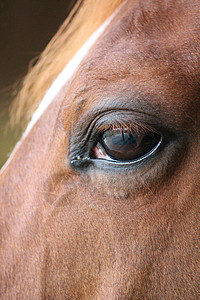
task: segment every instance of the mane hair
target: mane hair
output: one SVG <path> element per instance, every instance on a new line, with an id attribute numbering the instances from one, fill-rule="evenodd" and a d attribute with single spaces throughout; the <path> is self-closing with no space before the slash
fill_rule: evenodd
<path id="1" fill-rule="evenodd" d="M 69 15 L 59 29 L 40 56 L 38 61 L 35 66 L 31 68 L 21 84 L 21 88 L 13 102 L 10 112 L 11 125 L 14 126 L 20 123 L 23 128 L 31 118 L 33 113 L 37 108 L 47 90 L 58 75 L 78 50 L 86 41 L 95 30 L 109 17 L 124 0 L 114 0 L 110 1 L 106 0 L 77 0 Z"/>

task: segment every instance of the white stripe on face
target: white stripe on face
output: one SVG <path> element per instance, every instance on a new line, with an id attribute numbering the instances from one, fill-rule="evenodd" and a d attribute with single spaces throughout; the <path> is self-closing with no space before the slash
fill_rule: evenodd
<path id="1" fill-rule="evenodd" d="M 78 51 L 75 55 L 66 66 L 56 79 L 52 84 L 45 94 L 38 108 L 35 112 L 32 117 L 32 119 L 28 125 L 24 135 L 25 136 L 27 135 L 46 109 L 54 99 L 61 89 L 67 82 L 67 81 L 71 79 L 73 75 L 84 58 L 88 53 L 91 48 L 102 34 L 110 23 L 113 18 L 116 14 L 118 12 L 119 8 L 97 29 L 85 43 Z"/>
<path id="2" fill-rule="evenodd" d="M 14 149 L 11 155 L 0 171 L 0 175 L 3 172 L 10 162 L 19 148 L 24 139 L 30 132 L 33 127 L 37 122 L 44 112 L 48 107 L 62 88 L 72 77 L 80 64 L 91 48 L 97 40 L 103 33 L 110 23 L 114 17 L 119 11 L 122 6 L 127 2 L 125 0 L 106 21 L 95 31 L 85 43 L 77 52 L 73 58 L 72 58 L 47 91 L 37 109 L 34 113 L 31 120 L 26 129 L 21 140 L 17 144 Z"/>

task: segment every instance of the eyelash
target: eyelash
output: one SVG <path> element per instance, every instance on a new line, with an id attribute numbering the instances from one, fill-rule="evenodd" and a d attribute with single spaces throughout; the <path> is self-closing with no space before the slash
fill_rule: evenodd
<path id="1" fill-rule="evenodd" d="M 155 129 L 145 124 L 144 124 L 130 120 L 124 121 L 120 120 L 116 120 L 115 122 L 107 124 L 98 124 L 98 121 L 95 125 L 94 129 L 96 133 L 96 134 L 100 134 L 108 130 L 112 131 L 113 130 L 120 130 L 118 131 L 123 132 L 126 130 L 131 133 L 131 132 L 135 132 L 137 134 L 144 134 L 150 131 L 155 133 L 159 133 Z"/>
<path id="2" fill-rule="evenodd" d="M 118 129 L 118 132 L 123 133 L 126 131 L 126 133 L 141 135 L 139 134 L 156 134 L 160 135 L 160 141 L 158 147 L 156 147 L 155 151 L 160 148 L 161 143 L 163 147 L 163 135 L 161 134 L 162 130 L 157 130 L 157 126 L 153 126 L 141 121 L 135 121 L 135 116 L 131 114 L 128 118 L 126 111 L 123 115 L 121 112 L 117 114 L 115 111 L 115 115 L 111 114 L 103 115 L 103 117 L 99 116 L 98 119 L 94 120 L 90 125 L 87 132 L 78 147 L 78 148 L 74 147 L 74 151 L 70 155 L 72 159 L 70 162 L 72 166 L 79 167 L 88 167 L 91 163 L 95 163 L 99 160 L 94 158 L 94 147 L 101 142 L 101 138 L 103 134 L 107 131 L 111 132 Z M 127 162 L 122 162 L 118 162 L 119 167 L 125 165 L 131 165 L 131 161 L 126 163 Z M 144 160 L 147 156 L 132 162 L 134 165 L 138 161 Z M 105 159 L 103 163 L 108 163 Z M 108 162 L 109 164 L 112 162 Z M 154 153 L 154 151 L 151 152 Z"/>

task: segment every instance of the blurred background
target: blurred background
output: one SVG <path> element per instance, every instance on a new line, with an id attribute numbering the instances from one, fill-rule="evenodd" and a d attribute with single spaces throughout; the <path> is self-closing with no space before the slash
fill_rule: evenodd
<path id="1" fill-rule="evenodd" d="M 21 134 L 18 130 L 14 131 L 10 129 L 8 125 L 9 115 L 8 113 L 10 104 L 13 98 L 12 93 L 17 83 L 24 77 L 28 70 L 29 63 L 36 58 L 43 50 L 67 16 L 75 1 L 73 0 L 44 0 L 40 1 L 32 0 L 0 0 L 0 168 L 2 167 L 20 136 Z"/>

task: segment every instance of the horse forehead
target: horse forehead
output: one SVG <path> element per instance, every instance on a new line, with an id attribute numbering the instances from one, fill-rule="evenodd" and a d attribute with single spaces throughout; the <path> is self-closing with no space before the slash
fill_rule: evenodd
<path id="1" fill-rule="evenodd" d="M 129 73 L 130 69 L 144 67 L 144 65 L 154 67 L 161 64 L 165 67 L 167 65 L 172 68 L 182 67 L 187 64 L 187 72 L 190 66 L 194 74 L 195 68 L 198 73 L 200 67 L 196 64 L 199 59 L 200 31 L 200 18 L 197 18 L 197 5 L 193 7 L 193 0 L 189 10 L 187 3 L 181 6 L 179 1 L 179 5 L 173 5 L 169 10 L 171 0 L 166 8 L 163 4 L 167 1 L 160 1 L 144 1 L 143 7 L 140 0 L 134 5 L 129 1 L 125 7 L 122 7 L 122 12 L 111 22 L 110 27 L 107 33 L 96 45 L 87 60 L 85 60 L 83 71 L 89 74 L 96 73 L 100 74 L 101 71 L 114 74 L 113 70 L 123 73 Z M 146 13 L 149 7 L 150 12 Z M 186 2 L 182 0 L 182 5 Z M 200 10 L 200 1 L 198 7 Z"/>
<path id="2" fill-rule="evenodd" d="M 139 85 L 146 85 L 146 89 L 151 85 L 150 89 L 167 89 L 169 94 L 180 94 L 176 98 L 176 103 L 180 102 L 182 108 L 184 104 L 187 108 L 187 101 L 192 106 L 191 98 L 197 87 L 199 80 L 199 73 L 198 64 L 200 56 L 199 53 L 199 34 L 198 30 L 199 23 L 191 17 L 196 14 L 196 6 L 194 11 L 188 9 L 187 5 L 179 6 L 183 16 L 176 18 L 179 14 L 178 6 L 174 5 L 171 10 L 163 8 L 161 1 L 150 1 L 152 11 L 154 8 L 154 14 L 150 15 L 148 20 L 144 20 L 144 11 L 140 6 L 134 5 L 129 1 L 116 18 L 111 23 L 107 31 L 104 35 L 96 44 L 88 56 L 81 65 L 71 85 L 75 94 L 73 96 L 78 100 L 73 103 L 87 103 L 82 99 L 89 99 L 92 95 L 105 88 L 107 93 L 110 86 L 114 95 L 115 88 L 119 91 L 121 82 L 125 86 L 126 84 Z M 180 93 L 185 93 L 189 93 L 191 97 L 184 97 Z M 173 100 L 170 104 L 174 105 Z M 153 18 L 158 17 L 156 21 Z M 180 108 L 179 104 L 176 108 Z M 114 85 L 113 82 L 118 83 Z"/>

